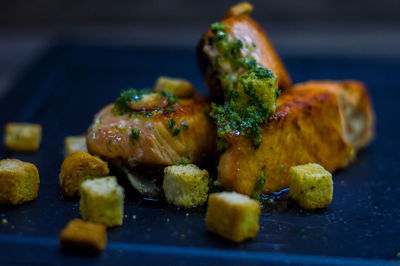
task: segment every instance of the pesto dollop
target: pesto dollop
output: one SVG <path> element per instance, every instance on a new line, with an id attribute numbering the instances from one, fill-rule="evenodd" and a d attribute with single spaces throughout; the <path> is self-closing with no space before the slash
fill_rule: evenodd
<path id="1" fill-rule="evenodd" d="M 246 45 L 240 40 L 235 40 L 226 33 L 225 25 L 220 23 L 214 23 L 211 28 L 215 37 L 214 42 L 215 48 L 218 52 L 212 61 L 213 65 L 217 70 L 219 74 L 217 77 L 223 90 L 225 100 L 223 105 L 212 104 L 212 108 L 210 115 L 216 123 L 218 130 L 218 136 L 220 139 L 217 144 L 217 147 L 220 151 L 227 148 L 227 142 L 221 139 L 225 134 L 233 132 L 236 135 L 243 135 L 247 138 L 251 139 L 254 148 L 258 148 L 262 140 L 262 133 L 261 124 L 267 122 L 269 115 L 276 111 L 276 103 L 279 96 L 279 91 L 276 77 L 269 69 L 265 68 L 252 57 L 252 52 L 255 47 L 254 43 L 250 46 Z"/>
<path id="2" fill-rule="evenodd" d="M 122 90 L 118 98 L 115 100 L 113 110 L 112 110 L 114 115 L 123 115 L 129 113 L 130 115 L 136 111 L 132 109 L 132 102 L 136 102 L 140 104 L 140 101 L 145 101 L 146 99 L 145 97 L 149 95 L 156 96 L 160 96 L 160 99 L 165 98 L 167 101 L 167 106 L 156 106 L 153 110 L 160 110 L 164 107 L 163 113 L 166 114 L 170 112 L 175 111 L 174 106 L 179 100 L 178 97 L 170 93 L 162 91 L 160 92 L 156 92 L 152 89 L 147 89 L 137 90 L 132 88 L 127 90 Z M 154 114 L 152 112 L 148 112 L 143 116 L 150 117 Z"/>
<path id="3" fill-rule="evenodd" d="M 115 101 L 113 109 L 113 113 L 116 115 L 122 115 L 127 113 L 129 109 L 129 105 L 131 101 L 140 101 L 143 97 L 143 95 L 152 93 L 154 91 L 150 89 L 137 90 L 132 88 L 131 88 L 127 90 L 122 90 L 119 96 Z"/>

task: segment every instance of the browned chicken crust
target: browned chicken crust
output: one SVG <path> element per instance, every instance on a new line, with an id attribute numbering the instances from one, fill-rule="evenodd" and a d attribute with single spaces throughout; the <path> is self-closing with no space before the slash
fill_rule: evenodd
<path id="1" fill-rule="evenodd" d="M 263 189 L 265 193 L 278 191 L 289 186 L 288 172 L 290 167 L 311 162 L 320 164 L 330 172 L 346 166 L 354 159 L 357 150 L 368 144 L 372 140 L 374 129 L 374 114 L 367 90 L 362 83 L 355 81 L 336 82 L 332 81 L 311 81 L 301 84 L 297 84 L 281 95 L 278 101 L 278 109 L 275 115 L 271 116 L 269 123 L 263 125 L 263 139 L 259 148 L 255 151 L 249 139 L 232 135 L 227 137 L 231 146 L 221 157 L 218 169 L 218 180 L 225 188 L 249 195 L 253 193 L 259 178 L 261 169 L 265 166 L 266 182 Z"/>
<path id="2" fill-rule="evenodd" d="M 241 15 L 234 16 L 221 20 L 221 23 L 226 26 L 226 32 L 234 39 L 242 40 L 244 46 L 252 47 L 254 42 L 255 47 L 251 54 L 255 58 L 257 62 L 261 64 L 277 76 L 278 85 L 281 90 L 291 86 L 291 78 L 282 61 L 268 37 L 266 33 L 258 23 L 246 14 L 239 14 Z M 197 49 L 199 65 L 204 74 L 205 81 L 208 88 L 213 94 L 218 96 L 222 93 L 216 78 L 218 74 L 212 66 L 210 62 L 210 54 L 215 53 L 214 48 L 212 48 L 213 33 L 210 28 L 203 36 L 198 45 Z"/>
<path id="3" fill-rule="evenodd" d="M 206 113 L 206 109 L 209 108 L 209 103 L 202 97 L 197 96 L 190 99 L 180 99 L 177 105 L 174 106 L 174 111 L 167 111 L 163 109 L 154 112 L 152 116 L 146 117 L 145 112 L 137 112 L 132 115 L 128 114 L 122 115 L 114 115 L 112 111 L 113 103 L 105 107 L 96 115 L 94 122 L 89 129 L 87 140 L 88 151 L 118 165 L 124 165 L 132 167 L 137 165 L 150 166 L 166 166 L 171 165 L 179 161 L 184 156 L 188 156 L 193 163 L 201 163 L 213 150 L 215 146 L 215 130 Z M 176 126 L 181 127 L 181 131 L 178 135 L 174 136 L 171 129 L 170 124 L 172 118 Z M 131 135 L 132 129 L 140 129 L 140 137 L 132 142 Z M 186 122 L 187 126 L 186 128 L 182 126 L 182 122 Z"/>

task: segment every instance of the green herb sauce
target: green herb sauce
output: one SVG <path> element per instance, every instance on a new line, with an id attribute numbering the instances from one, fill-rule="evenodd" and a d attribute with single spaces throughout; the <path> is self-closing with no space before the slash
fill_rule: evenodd
<path id="1" fill-rule="evenodd" d="M 138 140 L 140 136 L 140 132 L 141 133 L 139 129 L 135 128 L 133 128 L 131 132 L 130 139 L 130 140 L 133 146 L 134 145 L 135 145 L 137 140 Z"/>
<path id="2" fill-rule="evenodd" d="M 131 88 L 130 89 L 122 91 L 119 96 L 114 103 L 113 112 L 116 115 L 122 115 L 126 114 L 129 109 L 129 105 L 131 101 L 139 101 L 141 100 L 143 95 L 152 93 L 154 91 L 151 89 L 146 89 L 138 90 Z"/>
<path id="3" fill-rule="evenodd" d="M 113 110 L 112 110 L 114 115 L 123 115 L 129 113 L 130 118 L 132 116 L 132 112 L 130 112 L 129 106 L 132 101 L 136 102 L 142 100 L 143 96 L 144 95 L 152 93 L 156 93 L 151 89 L 147 89 L 137 90 L 132 88 L 130 89 L 122 91 L 117 99 L 115 100 Z M 177 103 L 179 99 L 178 97 L 170 93 L 166 92 L 159 92 L 159 94 L 167 99 L 169 107 L 164 110 L 164 114 L 171 112 L 176 110 L 173 105 Z M 153 114 L 153 112 L 149 112 L 142 114 L 146 117 L 151 117 Z"/>
<path id="4" fill-rule="evenodd" d="M 172 105 L 178 102 L 179 98 L 176 96 L 168 92 L 163 91 L 159 93 L 161 94 L 161 95 L 167 98 L 169 106 L 170 105 Z"/>
<path id="5" fill-rule="evenodd" d="M 186 165 L 191 163 L 191 160 L 189 156 L 182 156 L 179 161 L 178 161 L 174 164 L 179 165 Z"/>
<path id="6" fill-rule="evenodd" d="M 219 139 L 223 139 L 224 135 L 232 132 L 236 135 L 243 135 L 247 138 L 251 139 L 254 148 L 258 148 L 262 140 L 262 131 L 261 124 L 267 122 L 269 115 L 276 111 L 276 103 L 280 93 L 277 84 L 277 80 L 275 76 L 271 71 L 259 64 L 251 54 L 255 46 L 253 42 L 251 47 L 243 45 L 242 40 L 234 40 L 225 32 L 225 25 L 218 23 L 214 23 L 211 28 L 215 38 L 215 47 L 218 52 L 213 61 L 214 66 L 219 72 L 218 78 L 224 93 L 225 101 L 223 105 L 217 105 L 213 103 L 210 115 L 215 121 L 217 126 Z M 217 146 L 218 150 L 225 150 L 228 144 L 218 139 Z M 242 52 L 245 47 L 247 49 L 247 53 Z"/>
<path id="7" fill-rule="evenodd" d="M 264 185 L 265 185 L 266 180 L 266 176 L 264 172 L 262 171 L 260 171 L 259 176 L 259 178 L 256 185 L 255 190 L 252 196 L 252 198 L 257 199 L 255 200 L 260 200 L 261 198 L 262 193 Z"/>
<path id="8" fill-rule="evenodd" d="M 184 130 L 189 130 L 189 126 L 187 122 L 184 120 L 181 122 L 182 127 L 183 125 Z"/>
<path id="9" fill-rule="evenodd" d="M 173 136 L 175 136 L 179 135 L 180 131 L 181 133 L 181 128 L 176 126 L 176 123 L 174 119 L 172 117 L 169 121 L 169 129 L 170 129 Z"/>

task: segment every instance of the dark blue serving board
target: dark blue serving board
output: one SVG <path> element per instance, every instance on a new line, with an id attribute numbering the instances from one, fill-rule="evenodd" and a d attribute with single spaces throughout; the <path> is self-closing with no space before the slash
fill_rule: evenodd
<path id="1" fill-rule="evenodd" d="M 334 174 L 334 201 L 327 209 L 308 213 L 286 199 L 286 192 L 276 198 L 276 205 L 266 205 L 260 220 L 260 232 L 256 239 L 239 245 L 233 244 L 207 232 L 204 224 L 205 208 L 179 210 L 164 203 L 142 199 L 121 179 L 126 191 L 124 226 L 108 230 L 109 243 L 107 250 L 99 256 L 87 256 L 83 254 L 72 254 L 59 249 L 57 239 L 60 229 L 71 219 L 79 216 L 78 200 L 64 200 L 60 196 L 58 176 L 63 157 L 62 151 L 64 136 L 84 134 L 96 112 L 103 106 L 113 101 L 122 89 L 151 87 L 159 75 L 182 77 L 191 80 L 199 90 L 206 92 L 196 63 L 193 49 L 171 48 L 85 45 L 65 42 L 51 48 L 36 62 L 29 67 L 0 102 L 0 127 L 9 121 L 35 122 L 43 125 L 43 140 L 40 150 L 36 154 L 25 155 L 8 153 L 1 145 L 1 158 L 18 158 L 38 165 L 41 180 L 38 200 L 18 206 L 0 206 L 0 219 L 8 219 L 8 224 L 0 224 L 0 264 L 24 263 L 31 264 L 112 264 L 123 263 L 157 265 L 162 264 L 181 265 L 194 264 L 227 264 L 231 265 L 264 263 L 283 264 L 346 264 L 357 265 L 398 264 L 398 253 L 400 249 L 400 133 L 399 112 L 400 86 L 397 78 L 400 72 L 400 61 L 368 58 L 334 58 L 294 57 L 284 58 L 294 81 L 299 82 L 311 79 L 360 79 L 368 85 L 377 115 L 377 135 L 373 143 L 359 154 L 355 163 L 346 169 Z"/>

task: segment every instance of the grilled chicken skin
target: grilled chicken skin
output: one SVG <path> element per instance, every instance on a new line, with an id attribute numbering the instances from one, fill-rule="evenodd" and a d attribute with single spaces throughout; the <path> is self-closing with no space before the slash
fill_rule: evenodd
<path id="1" fill-rule="evenodd" d="M 269 122 L 263 125 L 262 130 L 263 139 L 258 149 L 254 149 L 249 139 L 233 134 L 226 136 L 230 144 L 230 148 L 220 158 L 218 169 L 218 182 L 225 188 L 249 195 L 253 195 L 262 170 L 267 178 L 262 192 L 268 193 L 278 191 L 289 186 L 288 170 L 292 166 L 311 162 L 320 164 L 330 172 L 346 166 L 353 160 L 357 151 L 369 143 L 373 137 L 374 127 L 374 118 L 373 109 L 366 88 L 360 82 L 352 81 L 337 82 L 331 81 L 311 81 L 301 84 L 297 84 L 282 94 L 278 100 L 278 108 L 276 113 L 270 117 Z"/>
<path id="2" fill-rule="evenodd" d="M 239 12 L 232 12 L 228 11 L 220 23 L 224 25 L 226 32 L 232 39 L 242 41 L 243 45 L 242 54 L 243 56 L 249 53 L 256 61 L 276 75 L 278 81 L 278 85 L 281 90 L 291 86 L 291 79 L 283 63 L 266 34 L 259 24 L 248 15 L 249 11 Z M 213 95 L 220 98 L 223 93 L 223 89 L 218 78 L 221 73 L 212 62 L 215 62 L 215 57 L 219 55 L 215 45 L 215 36 L 210 28 L 202 37 L 197 47 L 197 51 L 198 61 L 200 69 L 203 73 L 206 85 Z M 235 6 L 230 9 L 235 8 Z"/>
<path id="3" fill-rule="evenodd" d="M 174 164 L 184 156 L 189 158 L 193 163 L 201 163 L 214 148 L 215 144 L 215 129 L 206 114 L 209 103 L 203 98 L 198 95 L 193 98 L 181 99 L 169 110 L 163 100 L 156 104 L 151 116 L 142 103 L 138 102 L 136 110 L 132 110 L 126 114 L 116 115 L 113 111 L 114 103 L 104 107 L 96 116 L 88 131 L 87 140 L 88 151 L 120 166 L 134 167 L 139 165 L 160 167 Z M 148 101 L 152 104 L 157 95 L 152 94 L 147 98 L 152 98 Z M 136 131 L 136 135 L 132 131 Z"/>

